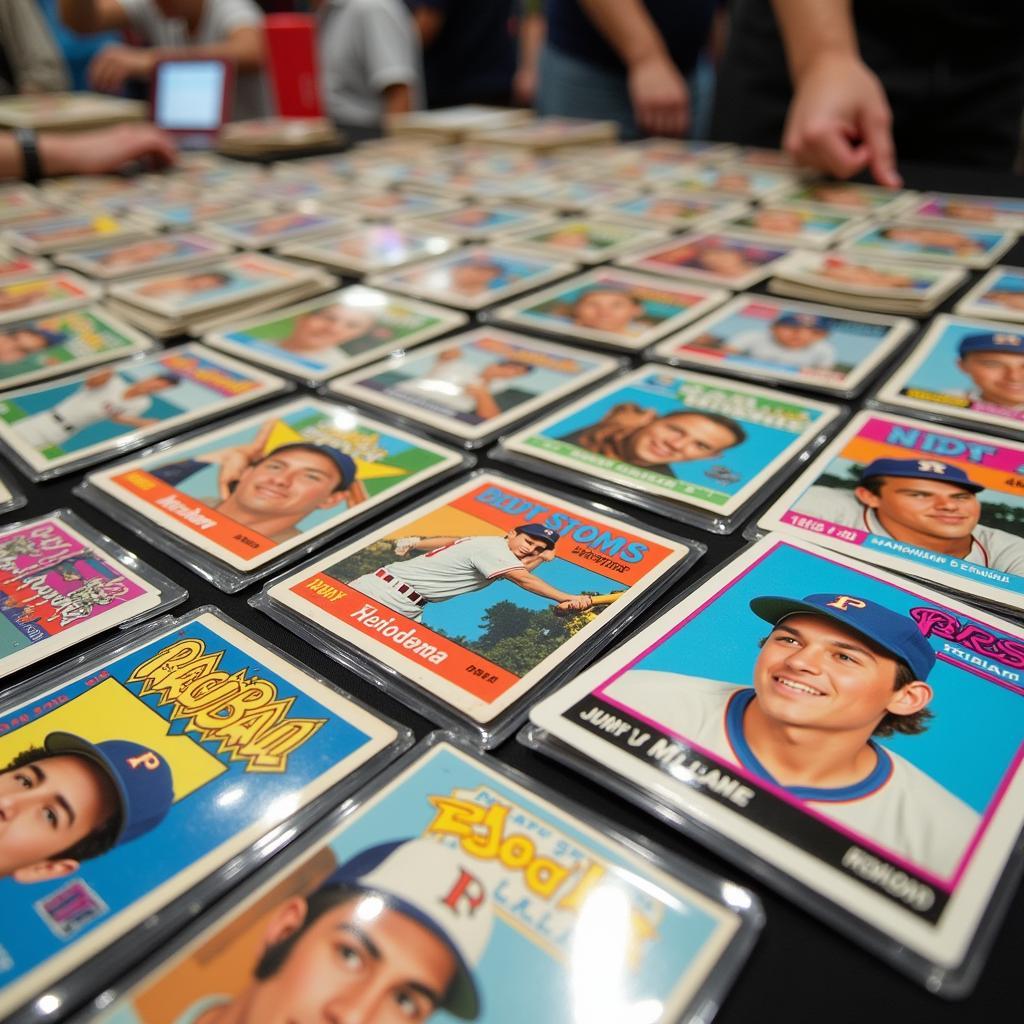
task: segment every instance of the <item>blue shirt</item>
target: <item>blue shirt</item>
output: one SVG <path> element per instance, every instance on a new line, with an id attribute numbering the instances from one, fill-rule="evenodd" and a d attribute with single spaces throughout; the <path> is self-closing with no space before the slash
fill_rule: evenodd
<path id="1" fill-rule="evenodd" d="M 39 0 L 40 7 L 53 36 L 64 56 L 75 90 L 84 90 L 89 88 L 86 78 L 86 71 L 94 56 L 108 44 L 123 42 L 120 33 L 111 31 L 89 34 L 79 34 L 66 27 L 61 20 L 57 11 L 58 0 Z"/>

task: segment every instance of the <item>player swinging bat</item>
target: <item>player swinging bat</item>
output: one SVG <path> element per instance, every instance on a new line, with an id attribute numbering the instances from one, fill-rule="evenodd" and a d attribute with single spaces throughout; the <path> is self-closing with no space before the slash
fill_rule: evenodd
<path id="1" fill-rule="evenodd" d="M 532 593 L 556 603 L 555 612 L 576 613 L 593 607 L 594 599 L 584 594 L 568 594 L 542 580 L 531 572 L 543 562 L 552 560 L 559 535 L 554 529 L 537 524 L 526 524 L 512 529 L 504 535 L 468 537 L 402 537 L 393 542 L 395 552 L 401 559 L 413 552 L 423 552 L 407 560 L 394 562 L 351 581 L 351 586 L 380 604 L 413 620 L 419 620 L 427 603 L 446 600 L 481 589 L 498 579 L 506 579 Z"/>

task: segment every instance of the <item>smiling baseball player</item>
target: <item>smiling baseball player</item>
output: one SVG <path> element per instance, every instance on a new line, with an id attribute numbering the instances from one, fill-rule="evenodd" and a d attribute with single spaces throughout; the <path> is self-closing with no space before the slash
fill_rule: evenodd
<path id="1" fill-rule="evenodd" d="M 365 574 L 350 582 L 351 586 L 380 604 L 413 620 L 420 620 L 427 603 L 443 601 L 479 590 L 500 579 L 506 579 L 527 591 L 556 603 L 558 611 L 583 611 L 592 605 L 591 596 L 567 594 L 534 575 L 532 570 L 552 559 L 559 536 L 555 530 L 538 524 L 528 524 L 514 528 L 503 535 L 468 537 L 403 537 L 394 542 L 395 552 L 400 558 L 412 552 L 424 552 L 408 560 L 389 563 L 374 573 Z"/>

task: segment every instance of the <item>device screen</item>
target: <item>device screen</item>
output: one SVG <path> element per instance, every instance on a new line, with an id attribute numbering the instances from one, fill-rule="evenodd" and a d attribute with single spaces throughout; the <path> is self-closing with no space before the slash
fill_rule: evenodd
<path id="1" fill-rule="evenodd" d="M 227 70 L 223 61 L 191 60 L 162 63 L 158 65 L 154 112 L 154 122 L 168 131 L 216 131 L 221 126 Z"/>

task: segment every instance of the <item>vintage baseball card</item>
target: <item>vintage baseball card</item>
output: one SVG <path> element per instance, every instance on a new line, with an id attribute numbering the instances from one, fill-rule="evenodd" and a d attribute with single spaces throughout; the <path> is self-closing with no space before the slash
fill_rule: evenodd
<path id="1" fill-rule="evenodd" d="M 953 974 L 964 966 L 973 935 L 999 889 L 996 885 L 1024 822 L 1022 629 L 909 580 L 800 543 L 769 535 L 593 668 L 532 710 L 533 722 L 598 766 L 594 778 L 628 780 L 630 789 L 701 825 L 695 835 L 727 855 L 759 858 L 811 912 L 828 909 L 872 929 L 845 929 L 908 971 L 907 952 Z"/>
<path id="2" fill-rule="evenodd" d="M 169 198 L 153 197 L 129 208 L 129 212 L 134 218 L 152 223 L 159 227 L 174 229 L 194 228 L 215 218 L 243 215 L 257 217 L 273 212 L 274 206 L 270 202 L 241 200 L 237 195 L 198 195 Z"/>
<path id="3" fill-rule="evenodd" d="M 435 216 L 458 208 L 463 204 L 456 198 L 445 198 L 416 193 L 380 190 L 357 194 L 345 200 L 344 208 L 347 213 L 369 220 L 391 220 L 399 218 L 417 218 L 423 216 Z"/>
<path id="4" fill-rule="evenodd" d="M 73 252 L 60 254 L 55 258 L 56 262 L 93 278 L 105 280 L 148 274 L 209 262 L 228 255 L 233 251 L 230 244 L 194 233 L 190 234 L 169 234 L 127 242 L 110 243 Z"/>
<path id="5" fill-rule="evenodd" d="M 775 170 L 743 169 L 709 164 L 703 165 L 696 164 L 678 168 L 677 172 L 664 178 L 658 186 L 674 191 L 689 191 L 718 193 L 739 199 L 768 201 L 791 189 L 794 182 L 793 175 Z"/>
<path id="6" fill-rule="evenodd" d="M 237 571 L 251 571 L 384 504 L 390 503 L 399 495 L 461 465 L 461 457 L 454 452 L 334 404 L 303 397 L 216 428 L 154 454 L 89 475 L 88 484 L 134 512 L 141 519 Z"/>
<path id="7" fill-rule="evenodd" d="M 473 203 L 449 212 L 417 219 L 415 227 L 419 230 L 436 230 L 442 234 L 472 241 L 483 241 L 510 231 L 534 227 L 551 222 L 552 213 L 531 207 L 497 203 Z"/>
<path id="8" fill-rule="evenodd" d="M 86 92 L 62 92 L 5 96 L 0 103 L 0 124 L 11 127 L 30 127 L 38 130 L 94 127 L 118 122 L 141 120 L 146 117 L 146 104 L 142 101 Z"/>
<path id="9" fill-rule="evenodd" d="M 9 250 L 0 247 L 0 285 L 30 277 L 37 277 L 52 270 L 50 263 L 43 258 L 34 258 L 13 253 Z"/>
<path id="10" fill-rule="evenodd" d="M 219 349 L 311 382 L 319 382 L 397 350 L 407 350 L 425 341 L 464 325 L 468 319 L 462 313 L 359 285 L 353 285 L 303 303 L 278 310 L 257 320 L 224 329 L 205 338 L 206 342 Z"/>
<path id="11" fill-rule="evenodd" d="M 936 221 L 947 224 L 964 224 L 1015 230 L 1024 230 L 1024 199 L 1018 198 L 929 192 L 921 195 L 903 211 L 905 216 L 918 220 Z"/>
<path id="12" fill-rule="evenodd" d="M 502 247 L 481 245 L 465 247 L 447 255 L 400 269 L 372 276 L 367 280 L 370 285 L 391 289 L 468 310 L 476 310 L 566 276 L 578 268 L 574 264 L 526 254 Z"/>
<path id="13" fill-rule="evenodd" d="M 982 268 L 991 267 L 1017 240 L 1016 232 L 955 225 L 938 225 L 907 220 L 880 221 L 844 240 L 838 248 L 859 254 L 872 255 L 888 259 L 904 259 Z"/>
<path id="14" fill-rule="evenodd" d="M 816 206 L 853 214 L 883 216 L 892 216 L 902 212 L 917 198 L 917 193 L 903 190 L 895 190 L 876 185 L 845 181 L 824 180 L 804 183 L 783 195 L 784 201 Z"/>
<path id="15" fill-rule="evenodd" d="M 488 725 L 541 684 L 580 662 L 582 646 L 604 646 L 624 614 L 686 556 L 688 547 L 592 508 L 583 508 L 542 489 L 493 474 L 477 474 L 356 541 L 269 585 L 263 610 L 279 619 L 283 608 L 296 614 L 300 628 L 312 624 L 317 634 L 342 644 L 341 659 L 366 656 L 414 688 L 410 702 L 440 705 L 442 716 L 454 711 L 478 725 Z M 361 669 L 380 685 L 380 672 L 362 665 Z"/>
<path id="16" fill-rule="evenodd" d="M 158 437 L 287 389 L 284 380 L 194 343 L 156 354 L 144 354 L 53 382 L 7 391 L 0 400 L 0 442 L 38 479 L 63 474 L 78 466 L 108 458 Z"/>
<path id="17" fill-rule="evenodd" d="M 730 293 L 722 289 L 679 282 L 611 267 L 594 270 L 499 308 L 492 313 L 495 320 L 522 328 L 595 343 L 629 351 L 637 351 L 709 312 L 724 301 Z"/>
<path id="18" fill-rule="evenodd" d="M 875 411 L 860 413 L 758 522 L 760 527 L 803 538 L 834 550 L 1012 608 L 1024 609 L 1024 444 Z"/>
<path id="19" fill-rule="evenodd" d="M 589 265 L 603 262 L 631 251 L 648 246 L 666 237 L 666 233 L 651 226 L 629 221 L 619 221 L 595 214 L 588 216 L 559 218 L 550 224 L 502 235 L 502 245 L 513 246 L 554 258 L 570 260 Z"/>
<path id="20" fill-rule="evenodd" d="M 335 235 L 343 231 L 352 224 L 351 218 L 326 211 L 315 212 L 293 209 L 264 215 L 251 216 L 247 215 L 228 217 L 206 221 L 202 226 L 204 231 L 224 241 L 242 248 L 263 249 L 298 239 L 323 235 Z"/>
<path id="21" fill-rule="evenodd" d="M 0 514 L 5 514 L 26 504 L 26 499 L 21 493 L 15 490 L 9 482 L 0 475 Z"/>
<path id="22" fill-rule="evenodd" d="M 760 295 L 742 294 L 685 330 L 663 340 L 650 354 L 670 362 L 709 368 L 759 380 L 772 379 L 819 390 L 849 394 L 855 391 L 887 357 L 892 355 L 916 326 L 910 319 L 876 316 Z"/>
<path id="23" fill-rule="evenodd" d="M 219 613 L 201 610 L 100 658 L 16 702 L 6 701 L 0 717 L 0 783 L 8 810 L 0 845 L 0 885 L 6 909 L 0 923 L 0 1013 L 9 1014 L 126 935 L 139 935 L 142 922 L 165 908 L 181 922 L 196 912 L 186 907 L 185 894 L 289 816 L 347 778 L 397 740 L 397 730 L 243 632 Z M 97 989 L 110 968 L 97 963 L 89 980 Z M 9 827 L 23 819 L 41 822 L 29 832 Z"/>
<path id="24" fill-rule="evenodd" d="M 340 396 L 404 418 L 473 446 L 607 377 L 622 365 L 615 359 L 495 328 L 479 328 L 409 352 L 396 350 L 389 358 L 330 382 L 329 389 Z"/>
<path id="25" fill-rule="evenodd" d="M 502 450 L 528 458 L 538 470 L 564 476 L 566 468 L 578 472 L 582 486 L 621 488 L 666 502 L 677 509 L 688 506 L 725 517 L 732 516 L 802 454 L 837 416 L 839 408 L 807 398 L 696 373 L 648 364 L 622 376 L 501 442 Z"/>
<path id="26" fill-rule="evenodd" d="M 733 233 L 747 235 L 758 240 L 780 243 L 791 246 L 819 249 L 829 248 L 865 222 L 860 215 L 825 211 L 818 208 L 792 203 L 773 203 L 760 205 L 730 217 L 720 224 L 723 230 Z"/>
<path id="27" fill-rule="evenodd" d="M 686 230 L 701 227 L 740 215 L 748 209 L 747 203 L 719 196 L 705 196 L 695 193 L 675 193 L 664 191 L 611 202 L 601 206 L 602 212 L 616 217 L 636 220 L 674 230 Z"/>
<path id="28" fill-rule="evenodd" d="M 940 315 L 935 318 L 906 361 L 888 376 L 876 396 L 885 403 L 921 411 L 942 419 L 984 424 L 1006 431 L 1019 431 L 1024 425 L 1024 325 L 1017 327 L 993 322 Z"/>
<path id="29" fill-rule="evenodd" d="M 57 271 L 36 274 L 6 283 L 0 282 L 0 324 L 72 309 L 98 300 L 102 294 L 101 287 L 70 271 Z"/>
<path id="30" fill-rule="evenodd" d="M 101 306 L 91 306 L 50 315 L 0 325 L 0 390 L 17 387 L 151 349 L 154 343 L 110 314 Z"/>
<path id="31" fill-rule="evenodd" d="M 43 255 L 60 251 L 94 246 L 113 241 L 125 241 L 151 233 L 152 229 L 132 219 L 99 211 L 90 211 L 85 213 L 65 214 L 49 219 L 11 227 L 4 232 L 5 241 L 19 250 L 32 255 Z"/>
<path id="32" fill-rule="evenodd" d="M 747 238 L 716 231 L 694 231 L 617 260 L 621 266 L 671 277 L 696 280 L 737 290 L 748 288 L 774 273 L 776 264 L 791 250 L 787 245 L 757 242 Z"/>
<path id="33" fill-rule="evenodd" d="M 412 224 L 394 224 L 388 223 L 366 224 L 350 230 L 342 230 L 326 237 L 293 242 L 280 246 L 276 250 L 280 255 L 322 264 L 341 271 L 359 275 L 379 272 L 445 254 L 457 248 L 459 244 L 457 237 L 437 233 L 423 228 L 419 221 Z"/>
<path id="34" fill-rule="evenodd" d="M 624 188 L 621 184 L 598 180 L 590 181 L 576 180 L 566 182 L 543 194 L 538 195 L 534 201 L 538 204 L 559 210 L 572 211 L 585 211 L 592 207 L 603 206 L 616 201 L 620 201 L 635 197 L 637 193 L 632 188 Z"/>
<path id="35" fill-rule="evenodd" d="M 298 286 L 308 278 L 309 269 L 256 253 L 240 253 L 199 268 L 156 275 L 137 281 L 114 283 L 108 293 L 121 301 L 166 318 L 184 319 L 225 306 L 231 306 Z"/>
<path id="36" fill-rule="evenodd" d="M 975 316 L 1024 323 L 1024 268 L 1009 266 L 996 266 L 985 275 L 957 303 L 954 311 L 964 316 Z"/>
<path id="37" fill-rule="evenodd" d="M 396 1002 L 404 1020 L 564 1023 L 603 1020 L 694 1024 L 707 1002 L 721 999 L 757 929 L 750 915 L 723 901 L 720 879 L 678 878 L 680 868 L 627 848 L 606 822 L 576 816 L 562 801 L 502 767 L 439 739 L 400 767 L 340 823 L 333 818 L 301 844 L 271 876 L 263 875 L 223 913 L 132 986 L 98 1019 L 105 1024 L 162 1024 L 174 1020 L 266 1024 L 277 1011 L 287 1020 L 384 1020 Z M 298 909 L 303 921 L 294 939 L 280 939 L 276 921 Z M 339 940 L 346 971 L 335 970 Z M 285 941 L 271 969 L 260 968 Z"/>
<path id="38" fill-rule="evenodd" d="M 139 575 L 96 535 L 87 538 L 79 528 L 80 520 L 64 511 L 0 527 L 0 677 L 6 677 L 88 638 L 145 615 L 166 603 L 167 594 L 161 587 Z M 183 598 L 184 592 L 174 588 Z"/>

